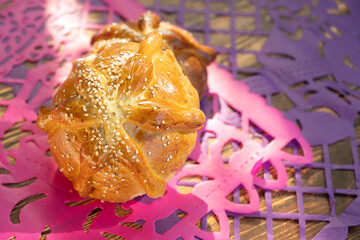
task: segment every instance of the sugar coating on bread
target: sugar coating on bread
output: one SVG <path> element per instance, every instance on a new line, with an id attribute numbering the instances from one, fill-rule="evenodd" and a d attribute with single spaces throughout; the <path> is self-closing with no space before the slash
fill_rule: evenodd
<path id="1" fill-rule="evenodd" d="M 177 59 L 174 49 L 158 29 L 138 31 L 137 39 L 130 33 L 126 36 L 116 36 L 115 30 L 105 29 L 93 39 L 93 48 L 85 58 L 74 61 L 72 71 L 53 98 L 52 106 L 40 108 L 37 124 L 40 129 L 47 132 L 51 151 L 60 171 L 73 183 L 74 188 L 83 197 L 89 197 L 112 202 L 125 202 L 139 195 L 146 194 L 152 197 L 159 197 L 164 194 L 167 180 L 181 168 L 195 145 L 197 130 L 201 128 L 205 121 L 205 116 L 199 108 L 199 93 L 185 73 L 184 68 Z M 196 50 L 198 43 L 191 43 L 189 57 L 181 57 L 186 60 L 199 57 L 200 72 L 207 63 L 200 55 L 196 56 L 191 52 Z M 152 19 L 157 15 L 146 13 L 142 19 L 150 15 Z M 104 32 L 110 34 L 107 38 L 102 37 Z M 145 24 L 140 18 L 138 25 Z M 111 29 L 117 25 L 110 25 Z M 210 55 L 215 53 L 210 51 Z"/>

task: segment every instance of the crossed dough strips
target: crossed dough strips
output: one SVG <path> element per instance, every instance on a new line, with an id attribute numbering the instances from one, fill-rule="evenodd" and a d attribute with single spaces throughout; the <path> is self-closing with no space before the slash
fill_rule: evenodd
<path id="1" fill-rule="evenodd" d="M 158 197 L 164 194 L 167 180 L 181 168 L 194 146 L 198 129 L 203 126 L 205 119 L 203 112 L 199 108 L 199 93 L 202 97 L 206 90 L 206 66 L 216 57 L 213 48 L 202 46 L 186 31 L 167 23 L 160 22 L 158 15 L 148 12 L 141 17 L 138 23 L 132 22 L 108 25 L 92 39 L 93 46 L 87 57 L 75 61 L 71 72 L 54 97 L 52 107 L 41 107 L 37 123 L 39 128 L 47 133 L 51 152 L 61 171 L 72 182 L 74 187 L 82 197 L 89 197 L 112 202 L 124 202 L 145 193 L 151 197 Z"/>

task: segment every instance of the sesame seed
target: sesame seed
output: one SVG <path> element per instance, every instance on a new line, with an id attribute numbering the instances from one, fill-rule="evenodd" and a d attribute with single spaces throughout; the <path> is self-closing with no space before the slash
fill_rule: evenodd
<path id="1" fill-rule="evenodd" d="M 148 182 L 146 181 L 148 180 L 144 179 L 144 183 Z"/>
<path id="2" fill-rule="evenodd" d="M 151 155 L 151 151 L 148 151 L 147 155 Z"/>

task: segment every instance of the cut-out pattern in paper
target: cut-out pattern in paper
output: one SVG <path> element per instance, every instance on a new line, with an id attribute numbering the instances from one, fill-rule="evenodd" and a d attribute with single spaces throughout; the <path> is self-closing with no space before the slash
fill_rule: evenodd
<path id="1" fill-rule="evenodd" d="M 317 238 L 343 239 L 347 232 L 347 228 L 358 224 L 359 180 L 358 141 L 355 134 L 354 124 L 359 111 L 358 70 L 360 62 L 353 47 L 359 45 L 358 33 L 354 29 L 360 18 L 350 10 L 359 9 L 357 1 L 322 1 L 306 0 L 293 3 L 284 0 L 270 1 L 182 1 L 179 5 L 156 1 L 147 7 L 166 19 L 186 28 L 202 41 L 215 47 L 219 53 L 219 62 L 232 76 L 214 66 L 210 67 L 209 95 L 202 101 L 202 107 L 209 119 L 206 126 L 199 135 L 199 141 L 186 166 L 169 182 L 166 196 L 156 200 L 143 197 L 121 205 L 130 214 L 123 217 L 117 217 L 119 205 L 81 199 L 72 190 L 71 185 L 60 173 L 49 155 L 46 136 L 35 128 L 38 106 L 49 103 L 54 91 L 69 73 L 72 61 L 85 53 L 89 48 L 90 36 L 106 24 L 115 21 L 122 21 L 119 14 L 126 18 L 137 18 L 143 10 L 142 6 L 132 1 L 91 0 L 41 1 L 27 1 L 13 0 L 1 9 L 0 27 L 2 31 L 0 38 L 0 83 L 15 96 L 0 100 L 0 107 L 6 110 L 0 121 L 0 184 L 1 195 L 5 196 L 0 214 L 1 237 L 6 239 L 15 235 L 19 238 L 37 239 L 48 225 L 51 239 L 98 239 L 103 232 L 133 239 L 144 237 L 159 239 L 191 239 L 195 236 L 202 239 L 239 239 L 244 225 L 240 216 L 265 222 L 267 239 L 272 239 L 280 220 L 291 219 L 298 225 L 300 238 L 304 239 L 312 221 L 321 221 L 326 225 Z M 272 212 L 273 190 L 284 188 L 287 174 L 293 174 L 296 182 L 285 187 L 285 191 L 297 194 L 297 213 Z M 313 164 L 310 169 L 324 170 L 325 186 L 315 187 L 302 186 L 305 164 L 311 161 L 312 152 L 304 138 L 313 146 L 320 146 L 324 159 Z M 331 159 L 331 146 L 340 140 L 348 141 L 353 161 L 346 165 Z M 329 202 L 329 212 L 312 215 L 307 204 L 312 193 Z M 336 185 L 333 180 L 337 170 L 346 170 L 354 173 L 355 186 Z M 340 196 L 354 196 L 353 201 L 343 213 L 339 212 L 335 201 Z M 266 105 L 275 104 L 278 96 L 291 102 L 293 106 L 281 108 L 286 119 L 276 110 Z M 17 125 L 26 135 L 22 137 L 18 146 L 10 142 L 12 131 Z M 252 36 L 260 45 L 246 43 L 243 36 Z M 250 91 L 262 95 L 265 99 L 250 93 L 248 87 L 232 79 L 241 79 L 250 87 Z M 218 227 L 208 228 L 211 220 Z M 92 214 L 92 224 L 85 223 Z M 187 188 L 188 195 L 178 190 Z M 15 165 L 8 164 L 13 157 Z M 301 134 L 295 123 L 302 128 Z M 123 8 L 123 4 L 134 7 Z M 222 16 L 223 22 L 217 22 Z"/>
<path id="2" fill-rule="evenodd" d="M 42 53 L 42 57 L 49 55 L 45 63 L 38 59 L 34 59 L 29 47 L 25 49 L 30 51 L 23 54 L 25 61 L 39 61 L 34 68 L 27 71 L 25 78 L 17 81 L 22 85 L 13 99 L 2 101 L 8 107 L 2 119 L 4 123 L 9 122 L 8 128 L 3 124 L 2 130 L 4 134 L 12 124 L 24 118 L 27 120 L 21 125 L 21 129 L 33 133 L 22 138 L 19 147 L 3 152 L 2 165 L 5 174 L 1 175 L 2 185 L 2 192 L 7 198 L 1 214 L 11 218 L 3 218 L 3 237 L 19 236 L 35 237 L 48 225 L 53 237 L 63 238 L 71 232 L 80 238 L 96 236 L 103 231 L 133 239 L 137 235 L 168 239 L 179 237 L 188 238 L 196 236 L 205 239 L 229 237 L 229 223 L 225 210 L 237 213 L 248 213 L 257 211 L 259 207 L 259 198 L 254 184 L 268 188 L 283 188 L 286 183 L 286 173 L 281 161 L 285 159 L 296 162 L 309 163 L 311 159 L 311 151 L 294 124 L 282 118 L 280 112 L 266 105 L 264 100 L 260 97 L 249 93 L 247 86 L 231 79 L 231 75 L 213 65 L 209 70 L 209 85 L 215 106 L 210 102 L 203 108 L 212 109 L 214 117 L 208 121 L 202 133 L 204 140 L 209 133 L 216 135 L 216 141 L 207 148 L 207 143 L 200 139 L 191 157 L 199 165 L 190 165 L 186 167 L 169 182 L 166 195 L 148 205 L 142 202 L 131 201 L 124 205 L 133 212 L 121 222 L 141 222 L 141 231 L 130 229 L 124 225 L 118 226 L 120 220 L 115 214 L 115 204 L 103 203 L 96 201 L 89 201 L 81 206 L 71 206 L 71 203 L 81 200 L 71 188 L 71 184 L 62 176 L 51 158 L 47 156 L 48 149 L 47 137 L 36 128 L 33 122 L 36 118 L 36 109 L 51 97 L 54 89 L 63 81 L 69 68 L 68 61 L 76 58 L 85 52 L 89 45 L 80 46 L 80 42 L 89 40 L 83 33 L 79 23 L 62 27 L 58 21 L 51 22 L 60 29 L 65 29 L 63 33 L 51 34 L 37 41 L 42 41 L 43 46 L 34 48 L 46 48 L 50 51 Z M 181 178 L 195 174 L 205 174 L 208 179 L 202 182 L 186 195 L 180 193 L 175 189 Z M 219 218 L 220 229 L 218 233 L 208 232 L 196 227 L 196 222 L 210 213 Z M 278 170 L 279 180 L 269 181 L 259 178 L 254 179 L 254 175 L 263 163 L 268 161 Z M 240 204 L 228 201 L 225 197 L 241 185 L 250 195 L 250 203 Z M 231 140 L 241 143 L 242 147 L 233 153 L 227 161 L 228 166 L 225 167 L 221 154 L 222 145 Z M 305 156 L 288 155 L 281 149 L 296 138 L 303 145 Z M 78 5 L 73 2 L 69 11 L 53 17 L 65 21 L 66 17 L 78 17 L 80 8 L 89 5 Z M 188 214 L 181 220 L 170 225 L 160 219 L 166 219 L 178 210 Z M 100 207 L 101 210 L 93 221 L 86 234 L 82 226 L 88 215 Z M 17 62 L 9 62 L 8 66 L 10 70 L 4 73 L 5 83 L 12 87 L 12 69 L 18 66 Z M 56 7 L 64 8 L 68 5 L 52 6 L 44 2 L 34 9 L 45 15 L 47 8 Z M 226 123 L 226 119 L 232 114 L 226 108 L 229 103 L 237 112 L 237 121 Z M 266 124 L 261 123 L 261 114 L 265 114 L 279 124 Z M 265 139 L 263 144 L 253 140 L 251 136 L 256 134 Z M 29 7 L 25 3 L 15 2 L 25 9 L 23 13 L 17 12 L 19 18 Z M 15 158 L 15 163 L 12 167 L 5 157 L 6 155 Z M 227 94 L 242 96 L 237 99 L 227 99 Z M 216 106 L 217 98 L 222 98 L 223 107 Z M 271 140 L 262 135 L 267 127 Z M 182 230 L 188 225 L 192 225 L 191 230 L 186 233 Z M 79 31 L 80 38 L 72 36 L 72 31 Z M 50 38 L 58 43 L 54 45 L 47 43 Z M 263 111 L 250 113 L 252 107 Z M 241 132 L 236 128 L 236 124 L 241 124 Z M 61 50 L 61 42 L 68 43 Z M 246 101 L 253 102 L 251 106 L 244 104 Z M 34 214 L 38 217 L 38 221 L 33 221 Z M 10 18 L 16 14 L 9 11 Z M 19 106 L 23 106 L 24 111 L 19 111 Z M 282 130 L 283 125 L 288 127 Z M 168 206 L 165 210 L 164 205 Z"/>
<path id="3" fill-rule="evenodd" d="M 291 193 L 296 193 L 296 197 L 292 197 L 297 204 L 298 214 L 285 214 L 271 210 L 273 199 L 271 191 L 265 191 L 266 211 L 252 214 L 245 214 L 250 220 L 266 219 L 267 238 L 271 239 L 284 236 L 275 230 L 282 227 L 283 231 L 289 230 L 292 235 L 297 234 L 300 239 L 311 238 L 317 234 L 314 229 L 318 230 L 327 225 L 318 235 L 316 239 L 345 239 L 349 226 L 355 226 L 360 224 L 357 206 L 359 202 L 360 175 L 358 150 L 359 144 L 359 100 L 358 67 L 360 63 L 356 48 L 359 44 L 359 32 L 356 27 L 360 20 L 356 10 L 360 7 L 359 2 L 350 0 L 333 0 L 329 1 L 309 0 L 290 2 L 285 0 L 265 1 L 235 1 L 227 0 L 219 2 L 196 1 L 175 7 L 165 3 L 144 4 L 166 17 L 170 16 L 205 42 L 213 44 L 219 53 L 218 61 L 222 67 L 230 71 L 235 79 L 240 79 L 247 84 L 252 92 L 262 95 L 268 103 L 282 110 L 285 117 L 301 127 L 303 135 L 312 146 L 316 159 L 310 169 L 322 173 L 321 178 L 325 179 L 325 185 L 318 187 L 311 183 L 313 179 L 307 179 L 307 186 L 303 186 L 305 167 L 285 162 L 287 173 L 293 175 L 294 182 L 284 189 Z M 240 235 L 246 237 L 246 223 L 251 221 L 241 220 L 238 215 L 234 220 L 234 239 L 239 239 Z M 187 15 L 207 13 L 208 19 L 188 21 Z M 309 209 L 311 205 L 324 206 L 324 210 L 313 214 Z M 288 222 L 279 225 L 278 219 L 293 219 L 291 229 Z M 338 184 L 339 179 L 347 178 L 348 184 Z M 317 198 L 324 199 L 323 204 L 315 204 Z M 333 161 L 333 156 L 341 156 L 341 160 Z M 346 141 L 346 148 L 337 146 Z"/>

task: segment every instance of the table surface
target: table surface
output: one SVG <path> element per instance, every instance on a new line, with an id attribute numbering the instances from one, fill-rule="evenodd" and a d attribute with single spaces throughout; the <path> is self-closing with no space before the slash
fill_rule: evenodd
<path id="1" fill-rule="evenodd" d="M 241 217 L 240 221 L 242 225 L 240 235 L 241 239 L 266 239 L 266 219 L 258 218 Z M 272 191 L 272 210 L 278 212 L 298 212 L 296 195 L 294 192 L 280 191 Z M 299 239 L 299 234 L 298 224 L 292 220 L 280 220 L 274 222 L 274 239 Z M 313 196 L 309 195 L 304 201 L 305 212 L 309 214 L 329 214 L 329 199 L 325 196 Z M 303 184 L 307 186 L 317 186 L 326 187 L 324 171 L 309 168 L 302 168 Z M 357 160 L 352 158 L 351 150 L 349 146 L 349 142 L 345 140 L 334 144 L 330 148 L 331 156 L 341 162 L 351 162 Z M 6 150 L 8 150 L 18 147 L 20 138 L 27 134 L 19 129 L 21 121 L 10 129 L 1 140 Z M 262 46 L 266 43 L 267 37 L 263 36 L 253 37 L 248 35 L 236 40 L 236 44 L 240 46 L 245 46 L 250 49 L 261 50 Z M 292 108 L 292 102 L 282 93 L 272 96 L 272 105 L 276 108 L 282 111 L 286 111 Z M 261 67 L 256 58 L 248 55 L 238 56 L 237 61 L 238 66 L 254 67 L 256 68 Z M 314 222 L 307 224 L 306 239 L 312 239 L 326 224 L 326 222 Z M 336 206 L 336 214 L 339 215 L 350 204 L 354 197 L 353 196 L 339 196 Z M 228 28 L 229 23 L 227 17 L 215 15 L 211 17 L 211 24 L 216 28 Z M 0 84 L 0 99 L 10 99 L 14 97 L 11 87 Z M 186 18 L 186 26 L 196 26 L 202 24 L 203 19 L 194 14 Z M 241 9 L 245 12 L 254 10 L 253 5 L 246 1 L 235 1 L 237 9 Z M 256 21 L 250 20 L 238 22 L 236 28 L 240 30 L 252 29 Z M 350 227 L 347 239 L 360 239 L 360 226 L 355 227 Z M 321 162 L 323 158 L 323 154 L 322 149 L 317 146 L 312 146 L 314 157 L 314 162 Z M 211 43 L 217 46 L 227 46 L 228 40 L 220 35 L 212 39 Z M 338 176 L 334 176 L 334 181 L 343 181 L 350 187 L 354 186 L 353 178 L 343 179 L 343 175 L 339 174 Z M 215 218 L 209 218 L 208 230 L 215 231 L 220 228 Z M 200 9 L 204 7 L 203 1 L 197 1 L 191 2 L 187 1 L 188 7 L 195 9 Z M 264 13 L 263 20 L 263 26 L 268 29 L 272 29 L 272 22 L 270 17 Z M 294 185 L 295 181 L 294 170 L 288 167 L 288 185 Z M 229 57 L 225 54 L 219 54 L 216 61 L 222 65 L 226 65 Z M 164 13 L 162 16 L 164 20 L 171 22 L 176 23 L 176 17 L 170 13 Z M 264 196 L 264 191 L 260 191 L 260 211 L 266 211 Z M 360 141 L 360 117 L 354 124 L 357 135 L 357 141 Z M 199 31 L 193 34 L 198 38 L 200 42 L 204 42 L 204 37 Z M 152 5 L 151 1 L 143 0 L 141 2 L 146 6 Z M 227 8 L 227 5 L 219 3 L 216 8 Z M 0 117 L 4 112 L 6 107 L 0 106 Z M 88 218 L 89 223 L 96 216 L 96 212 Z M 128 212 L 118 209 L 119 216 Z M 241 80 L 248 76 L 239 74 L 238 77 Z M 139 226 L 134 223 L 129 225 L 130 227 L 139 228 Z M 47 232 L 45 230 L 42 239 L 46 239 Z M 175 7 L 179 1 L 171 1 Z M 242 200 L 246 201 L 247 197 L 245 193 Z M 28 63 L 27 67 L 31 68 L 33 63 Z M 184 187 L 181 191 L 187 191 Z M 96 14 L 92 17 L 97 18 Z M 226 147 L 225 150 L 223 154 L 226 154 Z M 302 14 L 306 14 L 305 10 Z M 110 239 L 118 239 L 114 237 Z"/>

